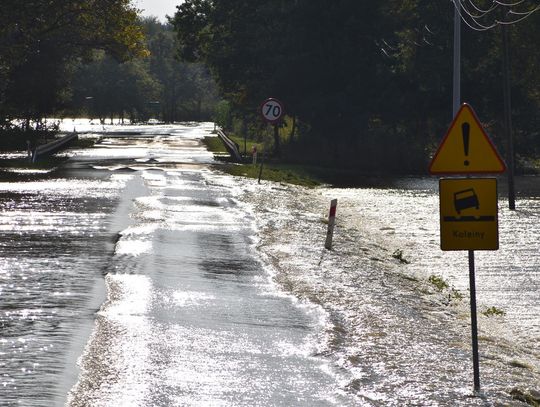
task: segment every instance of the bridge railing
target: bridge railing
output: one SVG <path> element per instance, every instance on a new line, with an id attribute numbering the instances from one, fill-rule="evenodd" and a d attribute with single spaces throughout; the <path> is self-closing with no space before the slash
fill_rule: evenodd
<path id="1" fill-rule="evenodd" d="M 238 162 L 242 162 L 242 157 L 239 151 L 237 144 L 228 137 L 221 129 L 217 129 L 217 133 L 218 137 L 222 140 L 228 152 L 234 160 Z"/>
<path id="2" fill-rule="evenodd" d="M 70 143 L 74 140 L 78 139 L 78 135 L 76 131 L 65 136 L 46 144 L 37 147 L 33 150 L 32 155 L 32 162 L 35 163 L 40 157 L 47 156 L 51 155 L 57 152 L 66 147 Z"/>

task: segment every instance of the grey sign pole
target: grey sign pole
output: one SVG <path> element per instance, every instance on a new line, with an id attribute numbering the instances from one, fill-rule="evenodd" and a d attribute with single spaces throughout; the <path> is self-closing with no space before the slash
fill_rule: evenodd
<path id="1" fill-rule="evenodd" d="M 476 298 L 475 275 L 475 263 L 474 250 L 469 250 L 469 267 L 470 297 L 471 319 L 472 348 L 473 358 L 474 387 L 475 392 L 480 392 L 480 382 L 479 361 L 478 338 L 477 317 Z"/>
<path id="2" fill-rule="evenodd" d="M 461 97 L 460 87 L 461 83 L 461 19 L 459 11 L 460 4 L 455 3 L 454 24 L 454 45 L 453 68 L 453 117 L 455 117 L 460 109 Z"/>

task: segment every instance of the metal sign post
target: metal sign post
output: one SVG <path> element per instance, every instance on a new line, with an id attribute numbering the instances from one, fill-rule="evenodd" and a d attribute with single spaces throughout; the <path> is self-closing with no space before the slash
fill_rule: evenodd
<path id="1" fill-rule="evenodd" d="M 440 211 L 441 249 L 446 251 L 453 250 L 468 250 L 470 297 L 472 349 L 474 381 L 474 392 L 480 392 L 479 354 L 477 316 L 475 276 L 475 255 L 474 250 L 495 250 L 499 249 L 498 225 L 497 181 L 495 178 L 453 178 L 440 180 Z"/>
<path id="2" fill-rule="evenodd" d="M 454 11 L 454 47 L 453 76 L 453 115 L 456 119 L 459 115 L 461 100 L 461 19 L 460 12 L 461 4 L 457 2 Z M 474 382 L 474 391 L 479 393 L 480 389 L 479 358 L 478 347 L 476 304 L 475 273 L 474 250 L 468 250 L 469 266 L 470 293 L 471 313 L 471 322 L 472 340 L 473 360 Z M 455 167 L 462 165 L 457 163 L 451 165 L 453 172 L 457 172 Z M 463 165 L 468 166 L 469 162 L 463 160 Z M 499 172 L 504 171 L 504 163 L 503 170 Z"/>
<path id="3" fill-rule="evenodd" d="M 471 178 L 470 175 L 488 173 L 503 173 L 507 167 L 482 127 L 481 123 L 470 106 L 464 103 L 459 110 L 459 86 L 455 86 L 454 92 L 458 99 L 454 106 L 455 117 L 433 158 L 429 166 L 430 174 L 468 175 L 468 178 L 440 179 L 440 233 L 442 250 L 468 250 L 470 297 L 472 350 L 474 381 L 474 392 L 480 392 L 479 354 L 476 297 L 475 270 L 475 250 L 499 250 L 498 225 L 497 180 L 493 178 Z"/>
<path id="4" fill-rule="evenodd" d="M 473 362 L 473 369 L 474 391 L 478 393 L 480 390 L 480 382 L 479 359 L 478 333 L 477 320 L 476 294 L 475 275 L 475 259 L 473 250 L 469 250 L 468 254 L 469 260 L 469 273 L 470 295 L 471 323 L 472 350 Z"/>
<path id="5" fill-rule="evenodd" d="M 263 169 L 265 158 L 265 150 L 263 150 L 261 163 L 260 164 L 258 179 L 258 184 L 262 183 L 261 182 L 261 180 Z"/>

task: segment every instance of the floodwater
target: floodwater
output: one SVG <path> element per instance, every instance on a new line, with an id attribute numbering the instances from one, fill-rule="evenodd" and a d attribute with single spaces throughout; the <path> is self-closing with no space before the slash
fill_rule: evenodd
<path id="1" fill-rule="evenodd" d="M 343 405 L 349 396 L 338 387 L 339 371 L 316 353 L 326 314 L 317 306 L 300 302 L 273 284 L 269 268 L 259 259 L 255 247 L 257 236 L 252 212 L 237 200 L 238 190 L 234 180 L 209 169 L 214 159 L 200 144 L 200 138 L 210 134 L 211 124 L 172 126 L 125 127 L 99 129 L 102 139 L 95 148 L 74 152 L 65 166 L 48 174 L 26 174 L 17 182 L 1 183 L 2 231 L 0 374 L 1 405 L 138 406 L 168 406 Z"/>
<path id="2" fill-rule="evenodd" d="M 518 211 L 510 212 L 500 203 L 500 251 L 476 253 L 482 394 L 472 395 L 467 253 L 439 251 L 437 182 L 433 179 L 365 179 L 365 187 L 352 189 L 311 189 L 231 177 L 218 172 L 212 157 L 199 142 L 212 131 L 210 123 L 167 126 L 101 126 L 67 122 L 69 131 L 73 125 L 101 141 L 92 149 L 70 151 L 70 160 L 55 172 L 18 173 L 15 181 L 0 183 L 0 247 L 0 406 L 525 406 L 509 396 L 512 388 L 540 390 L 539 218 L 540 201 L 535 178 L 519 180 Z M 323 250 L 329 201 L 338 197 L 338 214 L 333 251 Z M 435 277 L 449 285 L 441 290 L 431 283 Z M 491 306 L 505 314 L 484 316 Z"/>
<path id="3" fill-rule="evenodd" d="M 540 239 L 540 192 L 537 178 L 518 179 L 520 191 L 517 212 L 506 209 L 505 197 L 501 196 L 499 206 L 500 251 L 475 252 L 479 334 L 481 394 L 473 398 L 468 256 L 466 252 L 442 252 L 439 247 L 439 213 L 438 180 L 407 178 L 401 179 L 365 178 L 363 188 L 347 189 L 324 188 L 309 190 L 288 186 L 274 186 L 271 194 L 261 195 L 257 186 L 247 187 L 243 199 L 253 204 L 258 215 L 258 226 L 265 239 L 259 249 L 271 259 L 278 271 L 276 280 L 297 296 L 319 304 L 329 313 L 332 322 L 326 356 L 351 375 L 346 388 L 358 397 L 358 405 L 391 406 L 525 406 L 510 396 L 512 389 L 540 391 L 540 257 L 538 247 Z M 338 198 L 337 219 L 333 251 L 323 250 L 330 199 Z M 502 315 L 489 314 L 490 310 L 502 311 Z"/>

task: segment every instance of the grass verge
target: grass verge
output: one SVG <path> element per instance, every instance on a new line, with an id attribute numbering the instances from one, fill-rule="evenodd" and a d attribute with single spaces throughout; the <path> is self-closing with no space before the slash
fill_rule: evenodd
<path id="1" fill-rule="evenodd" d="M 290 165 L 273 162 L 264 162 L 261 179 L 270 181 L 286 183 L 311 187 L 315 187 L 321 184 L 321 181 L 311 175 L 307 167 L 295 165 Z M 258 179 L 260 171 L 260 161 L 257 165 L 249 164 L 232 164 L 225 165 L 222 169 L 229 174 L 237 176 L 241 176 Z M 227 152 L 221 140 L 217 137 L 205 137 L 202 141 L 209 151 L 215 153 L 218 157 L 222 154 Z M 262 145 L 249 140 L 249 146 L 257 145 L 257 147 L 261 152 Z M 233 140 L 238 143 L 240 141 L 238 138 L 232 137 Z"/>
<path id="2" fill-rule="evenodd" d="M 305 174 L 301 168 L 292 168 L 294 167 L 278 164 L 268 164 L 264 163 L 263 167 L 261 179 L 268 181 L 280 182 L 309 187 L 315 187 L 320 185 L 321 183 Z M 232 164 L 225 166 L 224 171 L 232 175 L 258 179 L 260 171 L 260 165 L 246 164 Z"/>
<path id="3" fill-rule="evenodd" d="M 209 151 L 215 153 L 227 153 L 227 151 L 220 138 L 215 136 L 208 136 L 203 139 L 202 138 L 202 143 L 206 146 Z"/>

